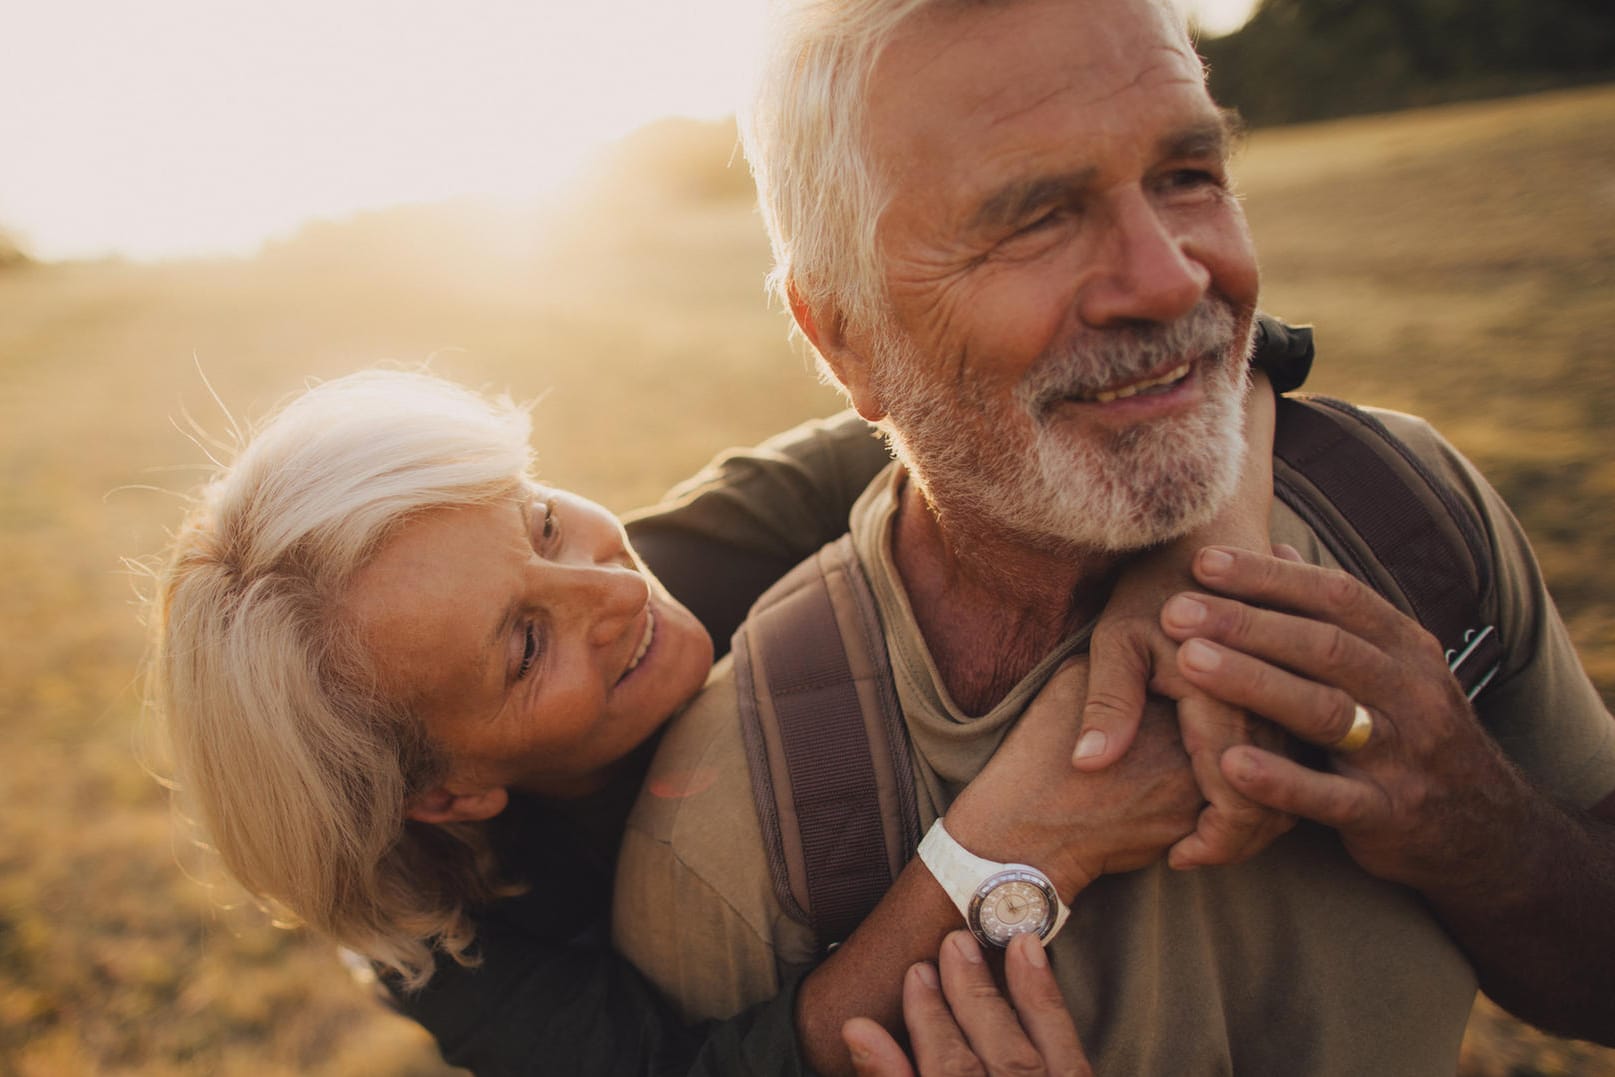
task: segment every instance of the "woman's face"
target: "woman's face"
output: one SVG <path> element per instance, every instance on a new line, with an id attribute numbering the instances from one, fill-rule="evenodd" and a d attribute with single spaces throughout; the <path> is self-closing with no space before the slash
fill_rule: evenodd
<path id="1" fill-rule="evenodd" d="M 507 787 L 557 795 L 575 795 L 595 787 L 604 769 L 640 744 L 701 687 L 712 663 L 711 643 L 700 623 L 655 580 L 634 554 L 618 521 L 601 506 L 562 491 L 529 486 L 520 495 L 490 505 L 436 509 L 406 523 L 352 579 L 342 614 L 371 656 L 382 690 L 423 716 L 430 739 L 449 759 L 450 774 L 439 793 L 461 796 Z"/>

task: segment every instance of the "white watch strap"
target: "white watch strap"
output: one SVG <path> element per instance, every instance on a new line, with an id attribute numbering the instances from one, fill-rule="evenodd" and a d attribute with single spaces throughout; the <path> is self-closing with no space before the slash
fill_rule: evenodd
<path id="1" fill-rule="evenodd" d="M 1030 867 L 1026 865 L 1012 865 L 985 859 L 969 852 L 948 833 L 940 816 L 919 844 L 918 855 L 968 923 L 970 916 L 970 907 L 977 888 L 988 877 L 1013 867 Z M 1056 895 L 1056 922 L 1042 941 L 1046 945 L 1060 932 L 1069 916 L 1069 907 Z"/>
<path id="2" fill-rule="evenodd" d="M 968 918 L 970 905 L 976 889 L 984 879 L 1002 869 L 1002 864 L 979 857 L 966 850 L 946 831 L 942 819 L 938 818 L 922 840 L 918 848 L 918 855 L 964 917 Z"/>

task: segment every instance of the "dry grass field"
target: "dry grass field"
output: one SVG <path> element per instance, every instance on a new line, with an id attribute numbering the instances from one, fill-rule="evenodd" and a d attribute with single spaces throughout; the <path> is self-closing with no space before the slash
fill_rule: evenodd
<path id="1" fill-rule="evenodd" d="M 192 859 L 173 837 L 165 794 L 148 771 L 162 766 L 141 740 L 139 569 L 123 560 L 155 554 L 207 460 L 188 425 L 222 437 L 230 429 L 201 375 L 238 416 L 254 417 L 306 381 L 384 359 L 421 362 L 458 379 L 538 398 L 537 443 L 548 475 L 621 509 L 648 501 L 723 445 L 749 441 L 838 404 L 810 375 L 760 294 L 767 247 L 749 205 L 729 197 L 692 201 L 618 192 L 523 232 L 497 216 L 430 216 L 323 227 L 249 262 L 45 266 L 0 273 L 0 539 L 8 580 L 0 592 L 0 720 L 8 747 L 0 819 L 0 1074 L 433 1074 L 444 1070 L 424 1035 L 376 1007 L 321 943 L 278 929 L 181 871 Z M 1615 87 L 1256 134 L 1240 167 L 1275 313 L 1316 324 L 1322 354 L 1314 388 L 1425 413 L 1484 466 L 1526 522 L 1590 671 L 1609 700 L 1615 697 L 1615 459 L 1606 425 L 1615 400 Z M 1461 1062 L 1464 1075 L 1615 1074 L 1615 1055 L 1525 1032 L 1481 1005 Z"/>

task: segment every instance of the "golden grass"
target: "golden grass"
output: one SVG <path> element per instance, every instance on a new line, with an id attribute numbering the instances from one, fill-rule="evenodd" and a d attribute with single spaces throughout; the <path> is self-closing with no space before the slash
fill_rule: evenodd
<path id="1" fill-rule="evenodd" d="M 784 320 L 765 309 L 760 286 L 767 248 L 750 207 L 721 199 L 683 206 L 626 198 L 620 206 L 557 213 L 536 233 L 512 233 L 509 220 L 460 216 L 406 229 L 387 218 L 319 230 L 250 262 L 43 267 L 0 274 L 0 535 L 10 576 L 1 596 L 0 714 L 10 747 L 0 828 L 0 1073 L 429 1074 L 443 1071 L 424 1035 L 378 1008 L 320 943 L 270 927 L 250 907 L 224 911 L 178 868 L 164 794 L 137 762 L 138 579 L 120 558 L 155 553 L 207 458 L 169 422 L 190 414 L 213 435 L 227 432 L 196 367 L 239 415 L 255 416 L 305 381 L 382 359 L 432 362 L 444 374 L 544 400 L 537 442 L 548 473 L 621 509 L 649 500 L 716 451 L 838 406 L 785 341 Z M 1528 525 L 1590 670 L 1609 700 L 1615 692 L 1615 479 L 1604 421 L 1615 401 L 1615 90 L 1604 89 L 1256 134 L 1241 169 L 1265 265 L 1269 309 L 1317 324 L 1323 355 L 1314 387 L 1427 414 L 1488 469 Z M 1481 1007 L 1465 1051 L 1463 1074 L 1615 1073 L 1611 1054 L 1528 1036 Z"/>

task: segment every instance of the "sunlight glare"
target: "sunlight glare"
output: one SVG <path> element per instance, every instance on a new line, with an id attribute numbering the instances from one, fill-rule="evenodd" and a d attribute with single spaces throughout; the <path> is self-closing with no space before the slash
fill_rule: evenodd
<path id="1" fill-rule="evenodd" d="M 732 0 L 689 7 L 652 0 L 608 0 L 587 5 L 495 0 L 471 4 L 288 0 L 272 5 L 223 5 L 207 0 L 155 0 L 139 5 L 106 5 L 93 0 L 62 0 L 0 17 L 0 37 L 11 44 L 0 87 L 0 145 L 9 161 L 0 174 L 0 228 L 16 228 L 41 257 L 92 256 L 113 251 L 135 257 L 249 251 L 266 237 L 287 232 L 311 216 L 334 216 L 365 208 L 475 194 L 527 197 L 551 188 L 570 174 L 590 149 L 664 113 L 712 117 L 732 112 L 738 91 L 736 59 L 755 30 L 754 1 Z"/>
<path id="2" fill-rule="evenodd" d="M 342 216 L 363 209 L 481 194 L 525 201 L 557 187 L 599 145 L 665 114 L 712 118 L 731 113 L 739 99 L 764 0 L 710 0 L 688 5 L 656 0 L 600 0 L 589 4 L 507 0 L 454 4 L 439 0 L 282 0 L 272 5 L 173 0 L 111 5 L 99 0 L 54 0 L 0 8 L 0 37 L 8 46 L 0 77 L 0 232 L 11 231 L 38 257 L 52 259 L 117 254 L 141 259 L 254 251 L 265 239 L 289 234 L 310 218 Z M 1254 0 L 1189 0 L 1209 31 L 1235 26 Z"/>

